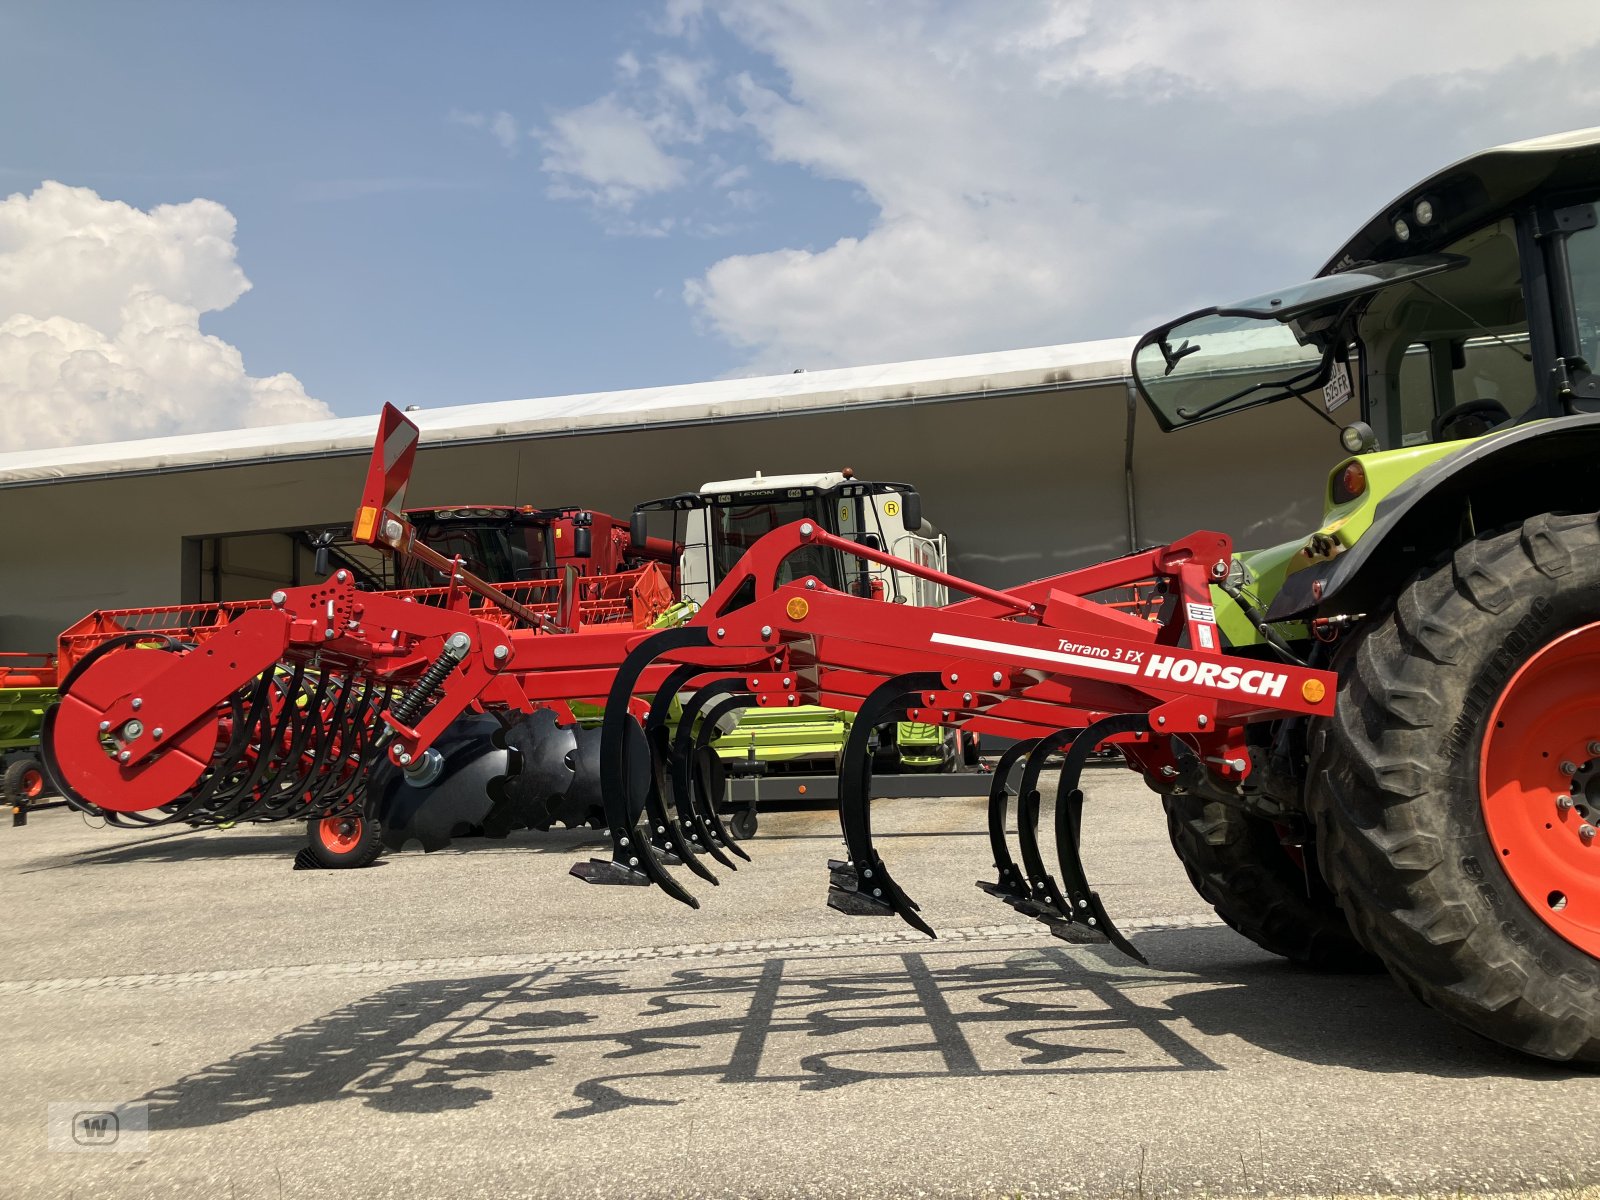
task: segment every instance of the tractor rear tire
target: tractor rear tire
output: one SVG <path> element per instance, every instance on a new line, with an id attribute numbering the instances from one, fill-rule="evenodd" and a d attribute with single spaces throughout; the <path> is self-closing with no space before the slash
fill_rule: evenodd
<path id="1" fill-rule="evenodd" d="M 6 767 L 0 778 L 0 797 L 7 806 L 27 807 L 42 797 L 50 789 L 40 760 L 30 755 L 15 757 Z"/>
<path id="2" fill-rule="evenodd" d="M 376 818 L 357 813 L 308 820 L 306 853 L 316 866 L 329 869 L 350 869 L 368 866 L 384 852 L 379 823 Z"/>
<path id="3" fill-rule="evenodd" d="M 1282 842 L 1277 825 L 1229 806 L 1188 796 L 1163 796 L 1170 839 L 1194 887 L 1229 926 L 1265 950 L 1318 972 L 1370 972 L 1381 969 L 1381 963 L 1358 943 L 1344 915 L 1313 864 L 1303 866 Z"/>
<path id="4" fill-rule="evenodd" d="M 1411 580 L 1388 611 L 1368 622 L 1339 656 L 1339 706 L 1312 732 L 1308 802 L 1316 823 L 1321 867 L 1362 939 L 1415 996 L 1477 1033 L 1513 1049 L 1551 1059 L 1600 1063 L 1600 845 L 1595 839 L 1600 771 L 1600 528 L 1595 515 L 1542 515 L 1508 531 L 1478 538 Z"/>

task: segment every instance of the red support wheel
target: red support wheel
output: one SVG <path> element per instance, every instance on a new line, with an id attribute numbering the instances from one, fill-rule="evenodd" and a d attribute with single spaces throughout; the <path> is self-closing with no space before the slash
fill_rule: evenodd
<path id="1" fill-rule="evenodd" d="M 22 806 L 30 804 L 45 794 L 47 787 L 45 775 L 39 760 L 31 756 L 24 756 L 15 759 L 7 766 L 0 780 L 0 794 L 8 804 Z"/>
<path id="2" fill-rule="evenodd" d="M 1600 804 L 1600 624 L 1594 622 L 1546 643 L 1509 679 L 1489 718 L 1481 752 L 1479 778 L 1484 821 L 1504 872 L 1531 910 L 1560 936 L 1589 955 L 1600 955 Z"/>
<path id="3" fill-rule="evenodd" d="M 355 810 L 326 817 L 309 819 L 307 823 L 308 837 L 307 853 L 316 866 L 333 869 L 345 869 L 366 866 L 377 859 L 384 850 L 377 820 Z"/>

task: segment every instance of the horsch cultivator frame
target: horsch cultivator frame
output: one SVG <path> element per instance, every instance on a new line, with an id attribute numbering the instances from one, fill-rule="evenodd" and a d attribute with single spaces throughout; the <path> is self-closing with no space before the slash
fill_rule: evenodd
<path id="1" fill-rule="evenodd" d="M 841 818 L 849 859 L 830 863 L 829 904 L 847 914 L 897 915 L 922 932 L 933 932 L 872 845 L 870 731 L 896 719 L 953 725 L 1020 740 L 1003 756 L 990 790 L 989 823 L 997 875 L 980 886 L 1067 938 L 1106 939 L 1131 954 L 1087 881 L 1078 853 L 1083 764 L 1101 744 L 1117 744 L 1129 765 L 1153 778 L 1201 769 L 1225 786 L 1240 786 L 1252 770 L 1244 729 L 1252 721 L 1332 712 L 1335 676 L 1300 665 L 1222 654 L 1209 587 L 1229 570 L 1230 540 L 1213 532 L 1002 591 L 898 560 L 893 565 L 969 597 L 941 608 L 917 609 L 841 593 L 810 577 L 778 585 L 780 566 L 793 551 L 816 544 L 874 563 L 888 556 L 800 521 L 762 538 L 684 626 L 654 632 L 515 613 L 515 602 L 441 558 L 460 586 L 441 607 L 356 589 L 348 576 L 276 593 L 268 605 L 243 611 L 200 643 L 138 634 L 104 643 L 70 673 L 45 728 L 47 762 L 64 795 L 80 808 L 145 821 L 217 822 L 314 818 L 361 808 L 366 776 L 382 755 L 408 771 L 426 771 L 434 740 L 466 710 L 521 714 L 545 708 L 570 723 L 572 701 L 603 701 L 600 773 L 611 854 L 572 867 L 589 883 L 655 885 L 685 904 L 698 903 L 666 867 L 677 863 L 715 884 L 701 854 L 730 869 L 744 853 L 717 817 L 722 768 L 708 741 L 720 715 L 734 707 L 818 704 L 858 712 L 840 771 Z M 355 526 L 356 539 L 400 553 L 434 553 L 414 544 L 399 503 L 416 452 L 417 427 L 386 407 Z M 1047 757 L 1064 752 L 1053 830 L 1056 871 L 1047 868 L 1038 833 L 1041 776 Z M 1144 620 L 1087 596 L 1153 582 L 1165 598 L 1158 620 Z M 1015 857 L 1007 841 L 1008 776 L 1021 761 Z M 520 624 L 474 612 L 468 594 L 524 620 Z"/>

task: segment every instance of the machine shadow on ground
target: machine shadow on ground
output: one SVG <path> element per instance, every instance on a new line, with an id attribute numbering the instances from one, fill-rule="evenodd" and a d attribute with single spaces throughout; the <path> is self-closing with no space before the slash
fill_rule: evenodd
<path id="1" fill-rule="evenodd" d="M 1100 949 L 1055 944 L 993 952 L 963 948 L 714 961 L 657 972 L 646 962 L 553 967 L 533 972 L 397 983 L 148 1094 L 153 1130 L 212 1126 L 275 1108 L 347 1099 L 387 1112 L 422 1113 L 474 1107 L 492 1099 L 495 1077 L 529 1070 L 549 1073 L 549 1118 L 576 1121 L 628 1108 L 678 1105 L 707 1085 L 767 1085 L 815 1091 L 914 1079 L 1227 1071 L 1192 1035 L 1231 1035 L 1306 1064 L 1454 1077 L 1561 1078 L 1567 1070 L 1510 1055 L 1455 1028 L 1403 995 L 1385 976 L 1324 977 L 1242 956 L 1236 935 L 1214 928 L 1147 934 L 1140 941 L 1162 969 L 1139 968 Z"/>
<path id="2" fill-rule="evenodd" d="M 305 842 L 303 825 L 273 833 L 205 830 L 176 830 L 166 833 L 152 833 L 100 847 L 40 858 L 18 869 L 24 874 L 69 868 L 145 863 L 154 864 L 268 857 L 281 857 L 286 869 L 292 867 L 295 854 Z M 488 852 L 512 850 L 530 854 L 577 852 L 603 844 L 601 831 L 586 829 L 543 831 L 516 831 L 507 838 L 459 837 L 443 854 Z M 409 856 L 423 856 L 421 846 L 414 843 L 399 853 Z M 371 866 L 383 866 L 391 856 L 387 854 Z"/>

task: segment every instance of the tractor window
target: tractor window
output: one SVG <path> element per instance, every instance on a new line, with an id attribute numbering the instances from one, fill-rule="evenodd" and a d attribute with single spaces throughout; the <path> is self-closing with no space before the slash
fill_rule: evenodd
<path id="1" fill-rule="evenodd" d="M 479 521 L 453 519 L 445 521 L 425 521 L 417 524 L 417 539 L 445 557 L 461 557 L 468 571 L 491 583 L 506 583 L 532 577 L 534 569 L 544 567 L 543 531 L 536 527 L 517 527 L 506 521 Z M 407 562 L 401 583 L 408 587 L 437 587 L 449 582 L 437 571 L 414 560 Z"/>
<path id="2" fill-rule="evenodd" d="M 1577 231 L 1567 240 L 1567 254 L 1573 294 L 1573 305 L 1578 327 L 1580 353 L 1592 372 L 1600 370 L 1600 227 Z"/>
<path id="3" fill-rule="evenodd" d="M 752 545 L 774 529 L 808 518 L 827 528 L 827 523 L 821 519 L 824 499 L 809 497 L 758 500 L 735 497 L 733 503 L 713 505 L 710 510 L 712 553 L 715 582 L 720 582 Z M 808 546 L 789 556 L 779 573 L 778 584 L 788 583 L 809 575 L 815 576 L 830 587 L 841 588 L 838 554 L 820 547 Z"/>
<path id="4" fill-rule="evenodd" d="M 1443 439 L 1475 436 L 1522 415 L 1535 400 L 1528 331 L 1514 227 L 1508 219 L 1467 236 L 1448 250 L 1466 258 L 1467 264 L 1450 272 L 1395 285 L 1375 295 L 1360 319 L 1359 328 L 1371 415 L 1388 446 L 1415 445 Z"/>

